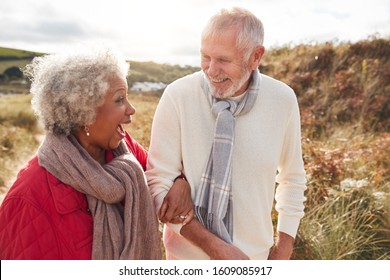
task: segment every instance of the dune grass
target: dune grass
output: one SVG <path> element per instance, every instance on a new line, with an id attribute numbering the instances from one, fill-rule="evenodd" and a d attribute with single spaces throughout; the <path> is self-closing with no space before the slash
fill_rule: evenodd
<path id="1" fill-rule="evenodd" d="M 17 95 L 8 95 L 0 97 L 0 193 L 5 192 L 14 179 L 16 173 L 19 169 L 35 151 L 38 146 L 39 142 L 37 138 L 41 131 L 38 125 L 37 120 L 31 109 L 30 102 L 31 98 L 30 95 L 19 94 Z"/>

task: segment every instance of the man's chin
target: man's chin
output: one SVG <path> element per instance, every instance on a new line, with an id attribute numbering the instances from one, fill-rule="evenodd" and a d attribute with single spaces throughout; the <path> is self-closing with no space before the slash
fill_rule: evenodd
<path id="1" fill-rule="evenodd" d="M 209 84 L 210 91 L 211 95 L 215 97 L 215 98 L 222 99 L 227 98 L 225 97 L 226 95 L 226 89 L 225 91 L 220 89 L 221 88 L 217 88 L 214 86 Z"/>
<path id="2" fill-rule="evenodd" d="M 211 93 L 215 98 L 220 99 L 226 99 L 232 97 L 234 93 L 233 94 L 229 91 L 227 92 L 211 91 Z"/>

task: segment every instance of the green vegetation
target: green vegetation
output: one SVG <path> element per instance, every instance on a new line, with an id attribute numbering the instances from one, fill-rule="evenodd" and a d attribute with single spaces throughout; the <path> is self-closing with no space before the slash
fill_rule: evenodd
<path id="1" fill-rule="evenodd" d="M 7 60 L 26 59 L 32 59 L 33 57 L 43 55 L 43 53 L 35 52 L 34 52 L 23 50 L 8 48 L 0 47 L 0 60 Z"/>
<path id="2" fill-rule="evenodd" d="M 356 43 L 305 45 L 291 47 L 287 46 L 267 51 L 260 71 L 285 82 L 295 89 L 301 109 L 303 155 L 307 174 L 306 215 L 302 220 L 296 240 L 295 259 L 390 259 L 390 83 L 390 39 L 370 38 Z M 40 132 L 36 125 L 34 117 L 29 109 L 29 95 L 24 95 L 0 96 L 0 185 L 5 189 L 10 179 L 18 169 L 14 163 L 24 161 L 36 150 L 38 144 L 33 135 Z M 137 111 L 132 123 L 126 128 L 144 147 L 148 147 L 152 120 L 159 97 L 159 93 L 138 93 L 130 93 L 130 99 Z M 198 68 L 131 62 L 132 81 L 158 81 L 169 82 L 178 77 L 197 70 Z M 275 221 L 277 213 L 273 213 Z"/>

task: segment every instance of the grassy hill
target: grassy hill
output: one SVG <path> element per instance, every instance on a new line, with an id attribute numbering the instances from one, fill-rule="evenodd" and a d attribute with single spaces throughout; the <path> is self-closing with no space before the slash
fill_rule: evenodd
<path id="1" fill-rule="evenodd" d="M 3 60 L 10 60 L 27 59 L 31 59 L 36 56 L 42 55 L 44 53 L 34 52 L 24 50 L 9 48 L 0 47 L 0 61 Z"/>
<path id="2" fill-rule="evenodd" d="M 43 53 L 34 52 L 23 50 L 8 48 L 0 47 L 0 74 L 1 74 L 7 69 L 14 66 L 21 68 L 25 66 L 27 64 L 36 56 L 42 55 Z"/>
<path id="3" fill-rule="evenodd" d="M 160 64 L 153 62 L 144 62 L 130 61 L 130 75 L 128 79 L 129 83 L 149 81 L 152 82 L 162 82 L 167 84 L 181 77 L 199 70 L 199 67 L 187 66 L 174 65 L 166 64 Z"/>

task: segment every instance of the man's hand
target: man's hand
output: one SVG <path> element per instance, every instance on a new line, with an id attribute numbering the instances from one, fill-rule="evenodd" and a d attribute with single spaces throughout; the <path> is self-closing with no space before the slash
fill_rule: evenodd
<path id="1" fill-rule="evenodd" d="M 190 187 L 188 183 L 185 179 L 177 178 L 174 183 L 168 192 L 164 199 L 161 207 L 159 211 L 158 216 L 161 222 L 166 223 L 168 222 L 177 224 L 178 223 L 188 224 L 194 217 L 194 209 L 192 200 L 191 195 L 191 191 Z"/>
<path id="2" fill-rule="evenodd" d="M 214 260 L 249 260 L 249 257 L 238 248 L 235 246 L 227 243 L 221 240 L 221 242 L 217 242 L 219 243 L 214 245 L 216 245 L 214 250 L 212 252 L 211 249 L 208 253 L 211 259 Z"/>
<path id="3" fill-rule="evenodd" d="M 272 250 L 268 257 L 269 260 L 289 260 L 292 254 L 293 250 L 294 238 L 287 234 L 282 232 L 279 232 L 278 237 L 278 239 L 275 246 Z"/>
<path id="4" fill-rule="evenodd" d="M 211 259 L 216 260 L 249 260 L 249 257 L 238 248 L 236 246 L 227 243 L 206 229 L 197 219 L 193 219 L 191 222 L 181 228 L 180 233 L 181 235 L 201 248 Z"/>

